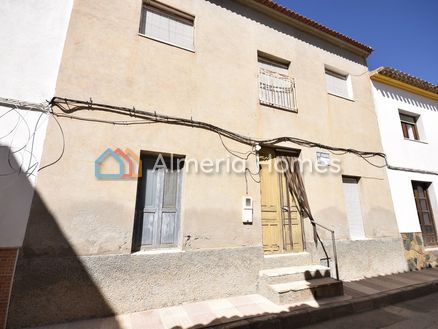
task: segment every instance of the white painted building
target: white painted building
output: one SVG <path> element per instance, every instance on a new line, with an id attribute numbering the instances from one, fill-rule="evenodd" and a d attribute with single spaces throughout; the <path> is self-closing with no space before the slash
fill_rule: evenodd
<path id="1" fill-rule="evenodd" d="M 30 110 L 28 105 L 45 103 L 53 97 L 72 6 L 73 0 L 29 0 L 25 1 L 3 0 L 0 9 L 0 39 L 3 45 L 0 57 L 0 127 L 0 262 L 15 256 L 23 242 L 38 170 L 45 163 L 40 163 L 46 128 L 50 117 L 48 113 Z M 0 329 L 4 324 L 4 314 L 8 311 L 0 306 Z M 2 275 L 8 273 L 0 273 L 0 283 L 8 284 Z M 13 266 L 7 271 L 13 273 Z M 30 105 L 30 107 L 40 108 L 40 106 Z"/>
<path id="2" fill-rule="evenodd" d="M 436 264 L 435 249 L 438 253 L 437 232 L 436 224 L 438 219 L 438 86 L 389 68 L 381 68 L 371 73 L 375 106 L 379 124 L 383 147 L 389 164 L 388 174 L 397 222 L 405 244 L 405 253 L 411 268 L 420 268 Z"/>
<path id="3" fill-rule="evenodd" d="M 18 100 L 19 102 L 40 104 L 45 102 L 53 97 L 73 0 L 52 1 L 48 0 L 37 0 L 25 1 L 5 0 L 0 8 L 0 38 L 7 47 L 0 53 L 0 92 L 0 98 Z M 0 204 L 0 247 L 17 247 L 21 245 L 30 204 L 33 193 L 27 191 L 23 194 L 22 188 L 27 184 L 34 185 L 39 167 L 44 139 L 49 116 L 41 112 L 24 110 L 20 106 L 9 105 L 4 100 L 0 105 L 0 145 L 1 149 L 0 168 Z M 19 198 L 15 198 L 16 194 L 21 194 Z M 20 206 L 16 206 L 16 202 L 20 202 Z"/>

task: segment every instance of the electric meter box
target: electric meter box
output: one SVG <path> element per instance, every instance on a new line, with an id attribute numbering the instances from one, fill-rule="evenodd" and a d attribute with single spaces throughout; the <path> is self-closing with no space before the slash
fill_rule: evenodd
<path id="1" fill-rule="evenodd" d="M 252 224 L 253 220 L 253 202 L 252 197 L 246 196 L 242 198 L 242 222 L 246 224 Z"/>

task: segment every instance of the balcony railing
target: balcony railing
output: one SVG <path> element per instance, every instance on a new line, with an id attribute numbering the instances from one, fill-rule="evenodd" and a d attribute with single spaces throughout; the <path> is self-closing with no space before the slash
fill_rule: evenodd
<path id="1" fill-rule="evenodd" d="M 294 80 L 288 76 L 275 72 L 261 68 L 259 74 L 259 95 L 260 103 L 282 109 L 293 111 L 297 111 L 296 102 L 296 93 Z"/>

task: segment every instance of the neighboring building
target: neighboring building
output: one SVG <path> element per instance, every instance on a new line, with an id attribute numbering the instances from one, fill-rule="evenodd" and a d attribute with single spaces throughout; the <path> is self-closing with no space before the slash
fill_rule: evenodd
<path id="1" fill-rule="evenodd" d="M 47 101 L 53 97 L 73 0 L 54 1 L 46 0 L 18 1 L 6 0 L 1 3 L 0 14 L 0 35 L 3 45 L 0 57 L 0 137 L 0 328 L 4 328 L 8 308 L 10 292 L 18 253 L 23 243 L 38 170 L 43 166 L 40 162 L 47 125 L 49 118 Z"/>
<path id="2" fill-rule="evenodd" d="M 198 300 L 259 292 L 279 300 L 279 291 L 287 302 L 297 301 L 288 285 L 265 284 L 263 280 L 279 273 L 295 274 L 298 265 L 317 276 L 327 276 L 321 242 L 316 243 L 313 227 L 304 212 L 308 211 L 306 196 L 315 221 L 335 231 L 340 279 L 347 280 L 407 270 L 386 174 L 381 157 L 382 150 L 366 61 L 371 48 L 269 1 L 241 1 L 165 0 L 161 2 L 134 0 L 75 0 L 58 76 L 52 109 L 58 120 L 49 122 L 41 163 L 57 162 L 40 173 L 22 250 L 18 261 L 9 316 L 9 327 L 16 328 L 135 311 Z M 293 163 L 296 159 L 318 161 L 324 169 L 334 169 L 326 174 L 305 170 L 302 178 L 296 171 L 283 175 L 267 169 L 283 159 Z M 237 160 L 234 154 L 247 160 L 242 173 L 209 173 L 212 161 Z M 336 276 L 330 233 L 318 226 L 317 231 L 332 260 L 332 277 Z M 323 285 L 336 287 L 335 294 L 342 293 L 342 287 L 336 279 L 320 278 Z M 267 141 L 282 136 L 291 136 L 302 140 L 285 141 Z M 154 163 L 162 153 L 166 167 L 154 168 Z M 203 161 L 205 171 L 196 173 L 196 161 Z M 308 143 L 302 139 L 335 147 L 329 152 L 323 145 Z M 373 152 L 353 154 L 345 148 Z M 340 161 L 341 173 L 334 170 Z M 204 123 L 223 128 L 226 133 Z M 257 143 L 240 135 L 258 139 Z"/>
<path id="3" fill-rule="evenodd" d="M 377 69 L 371 73 L 376 110 L 378 117 L 382 141 L 389 162 L 388 176 L 396 215 L 400 232 L 404 241 L 405 253 L 411 270 L 438 265 L 438 243 L 436 223 L 438 219 L 438 113 L 438 86 L 394 69 L 385 67 Z"/>

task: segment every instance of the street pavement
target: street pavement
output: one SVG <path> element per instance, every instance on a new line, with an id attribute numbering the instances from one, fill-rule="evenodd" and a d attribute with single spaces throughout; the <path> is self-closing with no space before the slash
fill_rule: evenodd
<path id="1" fill-rule="evenodd" d="M 423 297 L 385 307 L 367 312 L 319 323 L 320 324 L 304 327 L 303 329 L 374 329 L 380 328 L 391 329 L 434 329 L 438 328 L 438 292 L 424 297 Z"/>

